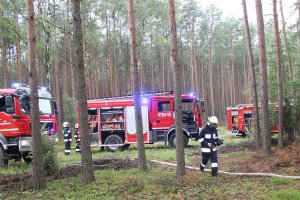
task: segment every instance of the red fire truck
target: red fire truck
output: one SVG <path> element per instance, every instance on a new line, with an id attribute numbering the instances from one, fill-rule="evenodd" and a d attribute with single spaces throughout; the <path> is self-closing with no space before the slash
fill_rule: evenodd
<path id="1" fill-rule="evenodd" d="M 247 133 L 251 126 L 252 122 L 252 117 L 253 105 L 251 104 L 240 104 L 234 107 L 227 107 L 226 114 L 227 125 L 227 129 L 231 131 L 231 133 L 234 133 L 241 136 L 246 136 Z"/>
<path id="2" fill-rule="evenodd" d="M 30 162 L 31 158 L 28 156 L 31 150 L 31 130 L 30 109 L 29 86 L 25 84 L 13 84 L 10 89 L 0 89 L 0 166 L 4 166 L 7 165 L 9 160 L 12 159 L 20 160 L 23 156 L 24 162 Z M 56 134 L 57 127 L 55 114 L 56 106 L 55 101 L 53 101 L 50 92 L 45 88 L 39 87 L 38 91 L 39 97 L 40 121 L 43 135 L 44 134 L 52 135 Z"/>
<path id="3" fill-rule="evenodd" d="M 127 149 L 131 143 L 137 143 L 136 130 L 136 126 L 134 118 L 135 113 L 134 104 L 134 100 L 132 96 L 123 96 L 125 97 L 120 97 L 97 99 L 88 100 L 87 102 L 91 139 L 93 145 L 103 147 L 107 150 L 112 151 Z M 144 139 L 145 144 L 152 144 L 158 141 L 168 142 L 170 146 L 175 147 L 176 144 L 175 129 L 174 95 L 170 92 L 163 92 L 159 93 L 156 93 L 141 95 L 141 101 L 142 119 Z M 190 139 L 196 139 L 200 128 L 202 127 L 202 116 L 205 110 L 204 105 L 204 101 L 197 98 L 195 94 L 185 94 L 181 96 L 183 107 L 183 126 L 184 144 L 186 147 Z"/>
<path id="4" fill-rule="evenodd" d="M 249 133 L 248 132 L 252 125 L 252 115 L 254 107 L 253 104 L 240 104 L 234 107 L 227 107 L 226 111 L 227 129 L 231 131 L 231 133 L 235 133 L 239 136 L 245 136 Z M 274 133 L 278 133 L 278 123 L 277 123 L 272 127 L 271 132 Z M 274 111 L 278 110 L 276 104 L 274 104 L 273 107 L 276 110 Z M 259 109 L 260 111 L 260 106 Z"/>

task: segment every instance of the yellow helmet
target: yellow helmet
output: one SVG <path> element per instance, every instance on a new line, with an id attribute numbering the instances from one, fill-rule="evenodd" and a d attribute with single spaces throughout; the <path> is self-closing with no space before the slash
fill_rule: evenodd
<path id="1" fill-rule="evenodd" d="M 75 128 L 78 128 L 78 124 L 79 123 L 75 124 Z"/>

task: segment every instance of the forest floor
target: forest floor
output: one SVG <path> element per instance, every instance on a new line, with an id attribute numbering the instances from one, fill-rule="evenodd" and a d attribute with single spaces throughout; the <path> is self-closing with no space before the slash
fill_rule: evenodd
<path id="1" fill-rule="evenodd" d="M 272 173 L 291 176 L 300 176 L 300 142 L 296 142 L 283 148 L 278 148 L 273 144 L 271 155 L 266 155 L 260 150 L 255 150 L 254 145 L 250 142 L 246 142 L 238 144 L 227 145 L 220 148 L 218 152 L 219 158 L 219 170 L 230 172 L 256 173 L 260 172 L 267 173 Z M 31 175 L 30 173 L 11 175 L 4 175 L 0 173 L 0 193 L 12 190 L 17 191 L 23 191 L 30 190 L 29 183 Z M 98 159 L 94 159 L 93 163 L 96 170 L 107 169 L 116 169 L 114 170 L 138 168 L 138 163 L 137 159 L 127 158 L 112 158 Z M 74 177 L 81 173 L 82 168 L 81 168 L 80 164 L 71 164 L 60 168 L 58 172 L 50 176 L 46 177 L 48 182 L 51 182 L 56 180 L 67 179 Z M 199 166 L 199 161 L 201 157 L 199 150 L 197 150 L 188 155 L 191 161 L 188 165 L 198 168 Z M 149 169 L 159 167 L 171 169 L 176 169 L 170 166 L 164 166 L 155 163 L 149 162 Z M 220 175 L 225 182 L 228 179 L 230 181 L 237 179 L 224 175 Z M 186 179 L 191 181 L 195 181 L 193 172 Z M 236 178 L 240 180 L 240 177 Z"/>
<path id="2" fill-rule="evenodd" d="M 269 156 L 263 153 L 262 149 L 256 150 L 254 144 L 250 142 L 246 142 L 238 144 L 231 145 L 227 145 L 219 149 L 218 153 L 219 165 L 219 169 L 223 171 L 229 172 L 250 173 L 271 173 L 290 176 L 300 176 L 300 142 L 296 142 L 288 145 L 283 148 L 278 148 L 276 145 L 276 141 L 272 141 L 272 152 Z M 194 155 L 196 158 L 192 164 L 193 167 L 199 166 L 200 152 Z M 197 157 L 199 158 L 197 161 Z"/>

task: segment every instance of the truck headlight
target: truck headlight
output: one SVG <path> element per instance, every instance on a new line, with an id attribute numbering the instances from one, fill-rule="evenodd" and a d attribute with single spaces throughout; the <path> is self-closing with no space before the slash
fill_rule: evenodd
<path id="1" fill-rule="evenodd" d="M 31 141 L 29 140 L 21 140 L 20 145 L 23 146 L 30 146 L 31 145 Z"/>

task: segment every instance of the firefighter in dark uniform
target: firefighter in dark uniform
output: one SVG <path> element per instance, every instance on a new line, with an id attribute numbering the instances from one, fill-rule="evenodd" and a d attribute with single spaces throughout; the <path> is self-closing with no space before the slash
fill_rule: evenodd
<path id="1" fill-rule="evenodd" d="M 75 148 L 76 146 L 75 151 L 76 153 L 80 153 L 81 152 L 80 139 L 78 127 L 78 124 L 75 125 L 74 133 L 75 143 Z"/>
<path id="2" fill-rule="evenodd" d="M 210 159 L 211 165 L 211 170 L 212 176 L 217 176 L 218 174 L 218 161 L 216 145 L 221 145 L 223 141 L 218 138 L 218 129 L 217 131 L 218 120 L 215 116 L 211 116 L 208 120 L 207 124 L 201 131 L 198 138 L 201 145 L 202 159 L 200 163 L 200 170 L 202 171 L 205 169 L 206 165 Z"/>
<path id="3" fill-rule="evenodd" d="M 64 143 L 65 141 L 65 155 L 69 155 L 70 153 L 70 149 L 71 145 L 72 137 L 71 131 L 69 129 L 69 124 L 68 122 L 64 122 L 63 125 Z"/>

